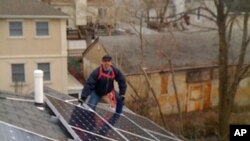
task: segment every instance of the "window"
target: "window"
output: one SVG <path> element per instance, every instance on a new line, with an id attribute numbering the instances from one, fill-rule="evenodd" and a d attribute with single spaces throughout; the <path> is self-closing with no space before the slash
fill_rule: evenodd
<path id="1" fill-rule="evenodd" d="M 25 82 L 25 75 L 24 64 L 13 64 L 11 65 L 12 73 L 12 82 L 15 82 L 13 83 L 18 82 Z"/>
<path id="2" fill-rule="evenodd" d="M 13 21 L 9 22 L 9 35 L 12 36 L 23 36 L 23 31 L 22 22 L 16 21 Z"/>
<path id="3" fill-rule="evenodd" d="M 99 17 L 103 17 L 107 16 L 107 8 L 98 8 L 98 13 Z"/>
<path id="4" fill-rule="evenodd" d="M 168 76 L 166 74 L 162 74 L 161 77 L 161 94 L 167 94 L 168 92 Z"/>
<path id="5" fill-rule="evenodd" d="M 202 16 L 201 15 L 201 9 L 199 8 L 198 7 L 197 12 L 196 21 L 201 21 Z"/>
<path id="6" fill-rule="evenodd" d="M 203 82 L 209 80 L 211 80 L 212 79 L 211 74 L 212 73 L 211 70 L 195 70 L 187 72 L 186 81 L 188 83 L 192 83 Z"/>
<path id="7" fill-rule="evenodd" d="M 36 35 L 39 36 L 49 36 L 49 31 L 48 22 L 36 22 Z"/>
<path id="8" fill-rule="evenodd" d="M 92 16 L 87 16 L 87 23 L 90 23 L 88 24 L 92 23 Z"/>
<path id="9" fill-rule="evenodd" d="M 44 80 L 47 81 L 51 80 L 50 75 L 50 63 L 38 63 L 38 69 L 43 71 L 44 73 Z"/>

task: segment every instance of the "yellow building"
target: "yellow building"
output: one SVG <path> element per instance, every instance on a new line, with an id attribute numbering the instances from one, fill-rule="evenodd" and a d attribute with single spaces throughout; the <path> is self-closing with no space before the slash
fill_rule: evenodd
<path id="1" fill-rule="evenodd" d="M 61 92 L 67 93 L 67 52 L 66 29 L 66 21 L 68 16 L 65 14 L 44 3 L 34 0 L 0 0 L 0 72 L 1 76 L 0 83 L 0 89 L 3 90 L 16 92 L 22 94 L 30 93 L 33 89 L 33 70 L 40 69 L 44 71 L 44 80 L 45 85 Z"/>

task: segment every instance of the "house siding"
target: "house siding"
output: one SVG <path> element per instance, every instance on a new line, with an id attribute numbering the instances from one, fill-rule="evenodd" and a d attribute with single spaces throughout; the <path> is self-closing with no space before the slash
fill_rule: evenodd
<path id="1" fill-rule="evenodd" d="M 57 34 L 61 34 L 61 25 L 60 20 L 38 20 L 40 19 L 34 20 L 33 19 L 27 20 L 16 20 L 18 21 L 22 21 L 23 23 L 23 37 L 10 37 L 9 34 L 9 27 L 8 22 L 10 21 L 14 21 L 17 19 L 10 19 L 6 20 L 3 20 L 2 25 L 3 32 L 1 38 L 2 36 L 2 42 L 0 42 L 1 49 L 0 54 L 2 56 L 6 56 L 29 55 L 47 55 L 51 54 L 56 55 L 54 54 L 60 55 L 61 53 L 61 36 Z M 49 25 L 49 36 L 47 37 L 37 37 L 36 34 L 36 21 L 48 21 Z"/>
<path id="2" fill-rule="evenodd" d="M 97 44 L 90 49 L 83 58 L 83 70 L 84 78 L 87 79 L 92 71 L 100 65 L 102 56 L 103 56 L 107 53 L 106 52 L 101 45 L 97 43 Z"/>
<path id="3" fill-rule="evenodd" d="M 0 32 L 0 73 L 6 75 L 2 75 L 0 81 L 0 89 L 3 90 L 25 94 L 29 93 L 33 91 L 34 85 L 33 71 L 37 68 L 37 63 L 50 63 L 50 67 L 51 81 L 45 81 L 44 84 L 54 89 L 67 94 L 67 52 L 66 29 L 66 20 L 54 19 L 0 19 L 0 30 L 4 32 Z M 20 63 L 24 64 L 25 74 L 25 82 L 19 83 L 12 83 L 11 64 Z M 13 20 L 22 21 L 23 25 L 23 37 L 13 38 L 9 36 L 9 27 L 8 22 Z M 49 25 L 49 37 L 36 37 L 36 21 L 48 21 Z"/>

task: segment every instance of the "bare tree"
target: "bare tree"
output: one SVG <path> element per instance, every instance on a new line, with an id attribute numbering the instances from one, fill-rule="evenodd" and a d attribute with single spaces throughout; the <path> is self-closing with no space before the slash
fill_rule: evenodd
<path id="1" fill-rule="evenodd" d="M 239 85 L 240 81 L 245 78 L 246 75 L 249 70 L 250 66 L 249 62 L 246 60 L 247 52 L 247 48 L 249 47 L 249 43 L 250 39 L 248 26 L 249 24 L 249 11 L 250 7 L 245 8 L 244 11 L 237 11 L 239 9 L 235 6 L 246 6 L 246 5 L 250 6 L 250 1 L 239 1 L 235 3 L 231 2 L 228 0 L 214 0 L 213 2 L 215 7 L 215 11 L 205 5 L 204 6 L 205 1 L 203 1 L 202 9 L 208 12 L 211 16 L 203 16 L 210 20 L 215 21 L 219 37 L 219 44 L 218 48 L 219 52 L 219 56 L 218 60 L 219 64 L 219 108 L 219 128 L 220 140 L 224 141 L 228 140 L 229 122 L 231 113 L 234 103 L 235 96 Z M 239 52 L 235 62 L 230 61 L 230 49 L 232 48 L 240 49 L 235 52 Z M 231 38 L 235 38 L 240 35 L 240 42 L 239 46 L 235 46 L 234 42 Z M 234 65 L 234 68 L 230 67 L 230 65 Z M 241 10 L 244 8 L 240 7 Z"/>
<path id="2" fill-rule="evenodd" d="M 219 45 L 218 47 L 219 55 L 218 59 L 219 73 L 219 131 L 221 140 L 227 140 L 228 131 L 228 127 L 230 116 L 234 102 L 235 97 L 240 81 L 245 78 L 245 77 L 249 71 L 250 66 L 246 59 L 247 53 L 247 49 L 249 45 L 250 39 L 248 26 L 249 24 L 249 16 L 250 2 L 246 1 L 242 3 L 232 3 L 244 6 L 248 5 L 248 8 L 242 8 L 246 11 L 235 13 L 234 5 L 228 0 L 216 0 L 212 1 L 200 0 L 200 4 L 198 7 L 194 7 L 194 9 L 190 9 L 183 13 L 192 13 L 196 10 L 202 10 L 206 12 L 205 14 L 201 14 L 201 16 L 211 22 L 214 22 L 216 27 L 212 26 L 206 29 L 213 30 L 218 30 L 219 41 L 218 39 Z M 235 62 L 230 61 L 231 58 L 229 56 L 232 52 L 229 50 L 233 48 L 239 48 L 238 52 L 237 57 Z M 241 42 L 240 45 L 236 45 L 232 39 L 239 35 L 240 34 L 240 38 Z M 139 30 L 138 34 L 141 40 L 143 40 L 143 37 Z M 229 67 L 234 64 L 233 68 Z M 212 3 L 213 7 L 210 7 Z M 141 48 L 143 50 L 143 44 Z M 150 1 L 145 1 L 146 2 L 152 2 Z M 235 29 L 238 28 L 238 30 Z"/>

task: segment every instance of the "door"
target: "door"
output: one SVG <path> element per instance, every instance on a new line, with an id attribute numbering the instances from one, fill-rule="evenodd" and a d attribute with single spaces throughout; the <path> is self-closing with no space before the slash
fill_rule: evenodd
<path id="1" fill-rule="evenodd" d="M 209 81 L 205 81 L 207 82 L 195 83 L 190 83 L 188 84 L 187 93 L 186 108 L 186 112 L 195 111 L 199 111 L 201 110 L 210 108 L 210 104 L 211 86 L 211 82 Z"/>

